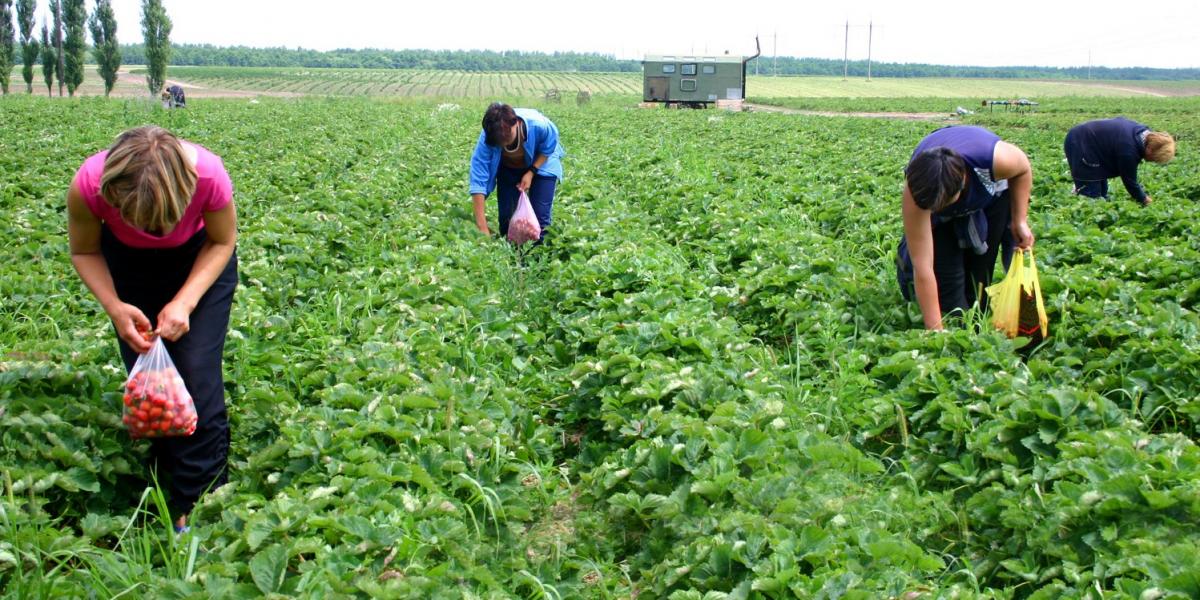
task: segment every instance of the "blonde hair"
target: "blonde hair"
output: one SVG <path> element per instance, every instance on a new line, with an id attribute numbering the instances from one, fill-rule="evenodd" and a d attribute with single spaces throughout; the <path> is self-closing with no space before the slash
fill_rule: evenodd
<path id="1" fill-rule="evenodd" d="M 1145 142 L 1145 155 L 1147 160 L 1158 163 L 1168 163 L 1175 157 L 1175 141 L 1169 133 L 1161 132 L 1151 132 L 1146 135 Z"/>
<path id="2" fill-rule="evenodd" d="M 100 191 L 105 201 L 120 211 L 122 219 L 129 225 L 153 232 L 165 233 L 180 222 L 195 191 L 198 175 L 179 139 L 167 130 L 156 126 L 144 126 L 129 130 L 120 135 L 107 154 L 101 179 Z"/>

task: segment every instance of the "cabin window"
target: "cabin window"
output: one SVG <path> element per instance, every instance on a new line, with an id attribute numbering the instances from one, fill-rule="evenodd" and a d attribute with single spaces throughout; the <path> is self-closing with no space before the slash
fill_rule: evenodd
<path id="1" fill-rule="evenodd" d="M 702 74 L 708 75 L 715 74 L 715 65 L 702 65 Z"/>
<path id="2" fill-rule="evenodd" d="M 697 87 L 697 83 L 695 79 L 682 79 L 680 83 L 680 87 L 681 91 L 696 91 Z"/>
<path id="3" fill-rule="evenodd" d="M 675 73 L 676 69 L 676 65 L 672 64 L 664 64 L 662 67 L 662 72 L 665 74 L 671 74 Z"/>
<path id="4" fill-rule="evenodd" d="M 688 76 L 695 76 L 697 71 L 696 70 L 696 64 L 683 64 L 681 68 L 681 75 Z"/>

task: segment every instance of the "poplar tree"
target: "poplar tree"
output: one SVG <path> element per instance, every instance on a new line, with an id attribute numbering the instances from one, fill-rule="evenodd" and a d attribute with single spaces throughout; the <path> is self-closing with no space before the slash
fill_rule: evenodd
<path id="1" fill-rule="evenodd" d="M 53 22 L 53 30 L 55 65 L 54 75 L 58 85 L 59 96 L 63 96 L 65 65 L 64 66 L 63 45 L 62 0 L 50 0 L 50 10 L 52 14 Z"/>
<path id="2" fill-rule="evenodd" d="M 9 93 L 9 83 L 14 62 L 14 38 L 12 4 L 11 0 L 0 0 L 0 89 L 4 95 Z"/>
<path id="3" fill-rule="evenodd" d="M 89 25 L 93 41 L 93 55 L 98 66 L 99 72 L 105 84 L 105 97 L 109 95 L 114 87 L 121 61 L 121 54 L 117 39 L 117 24 L 110 0 L 96 0 L 96 6 L 90 18 Z"/>
<path id="4" fill-rule="evenodd" d="M 49 27 L 43 19 L 42 30 L 42 41 L 40 47 L 40 52 L 42 59 L 42 69 L 49 96 L 53 96 L 53 85 L 54 81 L 56 56 L 52 48 L 50 38 Z"/>
<path id="5" fill-rule="evenodd" d="M 167 66 L 169 62 L 171 49 L 169 36 L 172 28 L 172 23 L 160 0 L 142 0 L 142 25 L 147 66 L 147 84 L 151 93 L 155 95 L 160 93 L 165 83 Z"/>
<path id="6" fill-rule="evenodd" d="M 27 93 L 32 94 L 33 88 L 34 71 L 33 66 L 38 57 L 39 47 L 35 29 L 35 16 L 36 4 L 35 0 L 17 0 L 17 19 L 19 31 L 23 66 L 22 74 L 27 87 Z"/>
<path id="7" fill-rule="evenodd" d="M 64 76 L 69 95 L 72 96 L 83 80 L 85 72 L 87 15 L 85 0 L 61 0 L 65 33 L 65 39 L 62 46 L 65 63 Z"/>

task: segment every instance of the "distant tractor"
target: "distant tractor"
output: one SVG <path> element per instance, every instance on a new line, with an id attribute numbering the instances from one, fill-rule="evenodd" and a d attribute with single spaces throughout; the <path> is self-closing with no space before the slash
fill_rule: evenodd
<path id="1" fill-rule="evenodd" d="M 643 61 L 644 73 L 643 101 L 647 103 L 664 103 L 668 106 L 674 105 L 688 107 L 702 108 L 720 101 L 740 101 L 745 99 L 746 85 L 746 64 L 761 54 L 760 48 L 752 57 L 729 56 L 647 55 Z"/>

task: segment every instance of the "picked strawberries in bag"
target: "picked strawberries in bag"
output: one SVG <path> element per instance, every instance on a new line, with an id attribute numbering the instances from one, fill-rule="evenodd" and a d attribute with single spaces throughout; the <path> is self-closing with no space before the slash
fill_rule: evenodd
<path id="1" fill-rule="evenodd" d="M 123 420 L 132 438 L 173 437 L 191 435 L 196 429 L 198 417 L 192 398 L 168 353 L 161 338 L 156 337 L 149 351 L 139 356 L 125 383 Z"/>
<path id="2" fill-rule="evenodd" d="M 526 192 L 522 191 L 513 215 L 510 220 L 507 232 L 508 240 L 518 246 L 529 241 L 535 241 L 541 238 L 541 228 Z"/>

